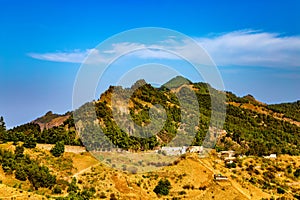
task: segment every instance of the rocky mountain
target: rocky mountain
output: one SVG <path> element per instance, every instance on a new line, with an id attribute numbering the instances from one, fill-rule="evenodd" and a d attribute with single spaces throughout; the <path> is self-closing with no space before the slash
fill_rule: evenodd
<path id="1" fill-rule="evenodd" d="M 268 105 L 257 100 L 251 95 L 239 97 L 232 93 L 216 90 L 206 83 L 194 83 L 182 77 L 176 77 L 157 89 L 143 80 L 138 81 L 130 88 L 123 88 L 119 86 L 112 86 L 95 101 L 86 103 L 76 110 L 62 115 L 49 112 L 30 123 L 18 126 L 6 131 L 2 117 L 0 123 L 0 149 L 0 198 L 42 199 L 46 196 L 55 199 L 139 199 L 158 199 L 162 198 L 177 199 L 299 199 L 300 158 L 300 135 L 299 102 Z M 55 157 L 40 144 L 35 148 L 36 142 L 50 145 L 62 141 L 76 149 L 74 145 L 86 147 L 88 151 L 96 151 L 114 147 L 133 152 L 137 155 L 145 151 L 159 149 L 163 146 L 177 146 L 200 145 L 214 148 L 206 158 L 200 158 L 198 154 L 192 153 L 183 154 L 176 160 L 168 163 L 163 159 L 156 161 L 146 159 L 135 163 L 133 159 L 124 159 L 116 170 L 108 167 L 103 163 L 114 163 L 114 158 L 100 156 L 101 164 L 88 153 L 66 152 L 59 157 Z M 233 162 L 227 162 L 217 153 L 223 150 L 234 150 L 236 156 Z M 141 167 L 165 166 L 156 172 L 142 173 Z M 264 156 L 276 153 L 275 159 Z M 225 180 L 220 181 L 213 177 L 221 177 Z M 102 141 L 106 137 L 106 144 Z M 211 107 L 214 100 L 214 108 Z M 10 194 L 4 192 L 9 190 Z"/>
<path id="2" fill-rule="evenodd" d="M 79 140 L 80 135 L 91 151 L 101 147 L 103 134 L 111 140 L 111 145 L 127 150 L 140 151 L 153 149 L 157 147 L 169 144 L 178 135 L 185 135 L 181 141 L 173 146 L 194 145 L 201 145 L 205 142 L 218 150 L 235 150 L 242 154 L 263 156 L 273 153 L 282 154 L 299 155 L 300 132 L 299 109 L 299 102 L 270 105 L 260 102 L 250 95 L 239 97 L 230 92 L 222 92 L 216 90 L 206 83 L 194 83 L 182 77 L 175 77 L 159 88 L 152 87 L 143 80 L 138 81 L 130 88 L 123 88 L 119 86 L 112 86 L 102 94 L 98 100 L 87 103 L 74 112 L 69 112 L 63 115 L 54 114 L 49 112 L 31 123 L 40 125 L 40 133 L 35 133 L 34 136 L 41 142 L 46 134 L 49 139 L 44 141 L 55 143 L 58 138 L 68 140 L 65 144 L 80 144 L 80 142 L 73 142 L 69 140 Z M 21 131 L 30 134 L 37 131 L 37 127 L 25 125 L 11 130 L 16 133 Z M 215 119 L 211 118 L 211 109 L 212 98 L 216 99 L 220 96 L 225 96 L 224 101 L 216 102 L 221 108 L 215 108 Z M 207 136 L 218 136 L 217 144 L 209 143 Z M 218 124 L 223 116 L 225 120 L 221 128 Z M 80 129 L 81 133 L 75 132 L 75 122 Z M 191 101 L 194 96 L 197 101 Z M 35 131 L 25 131 L 31 128 Z M 223 103 L 226 110 L 222 109 Z"/>
<path id="3" fill-rule="evenodd" d="M 52 111 L 50 111 L 45 114 L 45 115 L 38 118 L 31 122 L 39 125 L 41 130 L 48 129 L 62 125 L 64 121 L 66 121 L 71 115 L 70 111 L 65 114 L 61 115 L 52 113 Z"/>

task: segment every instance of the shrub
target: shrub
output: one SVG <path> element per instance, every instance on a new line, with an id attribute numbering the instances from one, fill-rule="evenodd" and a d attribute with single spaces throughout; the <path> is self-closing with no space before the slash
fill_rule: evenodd
<path id="1" fill-rule="evenodd" d="M 184 184 L 183 189 L 190 189 L 192 187 L 188 184 L 186 185 L 185 186 Z"/>
<path id="2" fill-rule="evenodd" d="M 60 186 L 56 185 L 53 189 L 52 193 L 53 191 L 53 194 L 61 194 L 62 192 L 62 190 Z"/>
<path id="3" fill-rule="evenodd" d="M 298 169 L 294 172 L 294 177 L 299 178 L 300 176 L 300 168 Z"/>
<path id="4" fill-rule="evenodd" d="M 21 146 L 17 145 L 19 146 L 16 146 L 15 151 L 15 157 L 18 158 L 23 158 L 24 156 L 24 149 L 23 145 Z"/>
<path id="5" fill-rule="evenodd" d="M 117 200 L 117 199 L 114 193 L 113 192 L 110 196 L 110 200 Z"/>
<path id="6" fill-rule="evenodd" d="M 226 166 L 228 168 L 236 168 L 236 163 L 232 162 L 234 163 L 227 163 Z"/>
<path id="7" fill-rule="evenodd" d="M 71 184 L 70 182 L 68 189 L 67 188 L 67 192 L 72 192 L 76 193 L 79 188 L 78 187 L 76 184 L 77 180 L 76 182 L 76 178 L 72 178 Z"/>
<path id="8" fill-rule="evenodd" d="M 206 190 L 207 187 L 205 186 L 201 186 L 203 187 L 199 187 L 199 190 Z"/>
<path id="9" fill-rule="evenodd" d="M 24 143 L 23 146 L 27 148 L 35 148 L 37 143 L 36 140 L 32 134 L 31 136 L 25 137 Z"/>
<path id="10" fill-rule="evenodd" d="M 15 174 L 16 179 L 23 181 L 26 181 L 27 177 L 27 175 L 24 169 L 20 167 L 16 169 Z"/>
<path id="11" fill-rule="evenodd" d="M 153 191 L 158 195 L 168 195 L 169 193 L 170 188 L 171 190 L 171 185 L 169 181 L 170 180 L 164 179 L 165 180 L 161 179 L 158 183 L 158 184 L 154 189 Z"/>
<path id="12" fill-rule="evenodd" d="M 187 193 L 184 191 L 185 190 L 181 191 L 177 194 L 181 195 L 185 195 Z"/>
<path id="13" fill-rule="evenodd" d="M 277 193 L 280 194 L 284 194 L 285 192 L 285 190 L 283 188 L 279 187 L 277 189 Z"/>
<path id="14" fill-rule="evenodd" d="M 63 154 L 65 150 L 64 143 L 63 141 L 59 141 L 61 142 L 57 142 L 55 145 L 50 151 L 53 156 L 58 157 Z"/>
<path id="15" fill-rule="evenodd" d="M 99 197 L 102 199 L 103 199 L 107 198 L 104 192 L 101 192 Z"/>
<path id="16" fill-rule="evenodd" d="M 256 184 L 257 180 L 255 177 L 251 177 L 249 181 L 250 183 L 255 184 Z"/>

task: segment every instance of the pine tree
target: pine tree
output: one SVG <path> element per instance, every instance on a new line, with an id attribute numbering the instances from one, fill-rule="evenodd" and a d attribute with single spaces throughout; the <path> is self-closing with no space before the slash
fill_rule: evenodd
<path id="1" fill-rule="evenodd" d="M 23 181 L 26 181 L 27 179 L 27 175 L 25 171 L 22 167 L 18 167 L 15 172 L 15 175 L 16 179 Z"/>
<path id="2" fill-rule="evenodd" d="M 161 179 L 158 183 L 158 184 L 154 189 L 153 191 L 158 195 L 168 195 L 169 193 L 170 188 L 171 190 L 171 185 L 169 181 L 170 180 L 164 179 L 165 180 Z"/>
<path id="3" fill-rule="evenodd" d="M 18 158 L 23 158 L 24 156 L 24 149 L 23 145 L 19 146 L 20 145 L 16 146 L 15 153 L 15 157 Z"/>
<path id="4" fill-rule="evenodd" d="M 56 142 L 55 146 L 49 151 L 51 152 L 53 156 L 58 157 L 63 154 L 65 149 L 64 144 L 64 142 L 62 141 L 58 142 Z"/>
<path id="5" fill-rule="evenodd" d="M 4 119 L 1 115 L 0 120 L 0 142 L 3 141 L 1 142 L 6 142 L 7 134 L 6 136 L 7 132 L 6 134 L 6 128 L 4 120 Z"/>
<path id="6" fill-rule="evenodd" d="M 37 143 L 36 140 L 33 135 L 31 135 L 25 138 L 23 146 L 27 148 L 35 148 Z"/>

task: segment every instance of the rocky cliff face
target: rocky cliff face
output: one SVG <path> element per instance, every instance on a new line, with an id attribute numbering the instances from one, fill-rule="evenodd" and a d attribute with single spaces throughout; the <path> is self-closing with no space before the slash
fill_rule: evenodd
<path id="1" fill-rule="evenodd" d="M 51 112 L 53 111 L 48 111 L 44 116 L 40 117 L 33 121 L 33 123 L 38 124 L 40 127 L 42 132 L 45 129 L 50 129 L 50 128 L 62 125 L 64 121 L 65 121 L 72 115 L 69 112 L 63 115 L 55 114 Z"/>

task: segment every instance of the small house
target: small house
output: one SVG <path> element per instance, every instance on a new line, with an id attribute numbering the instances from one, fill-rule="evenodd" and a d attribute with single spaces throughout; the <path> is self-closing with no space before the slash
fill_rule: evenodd
<path id="1" fill-rule="evenodd" d="M 228 179 L 228 177 L 227 176 L 223 176 L 220 174 L 215 174 L 214 176 L 214 180 L 219 181 L 227 181 Z"/>
<path id="2" fill-rule="evenodd" d="M 264 156 L 264 158 L 271 159 L 276 159 L 277 157 L 277 155 L 275 154 L 271 154 L 268 156 Z"/>

